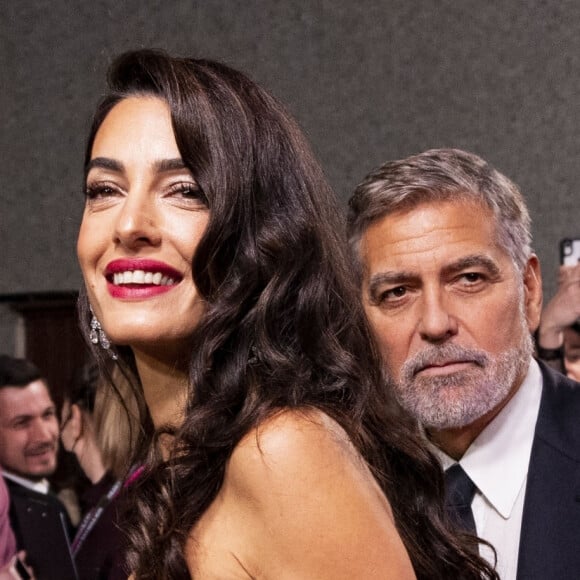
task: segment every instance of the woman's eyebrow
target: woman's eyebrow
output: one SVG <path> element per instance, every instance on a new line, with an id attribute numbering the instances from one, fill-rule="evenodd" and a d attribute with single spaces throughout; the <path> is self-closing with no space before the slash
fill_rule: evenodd
<path id="1" fill-rule="evenodd" d="M 104 157 L 96 157 L 87 164 L 85 174 L 89 173 L 91 169 L 98 168 L 113 171 L 119 173 L 124 173 L 125 167 L 121 161 L 115 159 Z M 153 170 L 157 173 L 171 172 L 172 171 L 188 169 L 181 158 L 170 158 L 168 159 L 162 159 L 153 163 Z"/>
<path id="2" fill-rule="evenodd" d="M 155 162 L 154 167 L 157 172 L 165 172 L 184 169 L 188 169 L 181 158 L 175 158 L 173 159 L 165 159 Z"/>
<path id="3" fill-rule="evenodd" d="M 99 168 L 106 169 L 118 172 L 124 172 L 124 165 L 119 161 L 111 158 L 101 157 L 97 157 L 90 160 L 86 168 L 86 173 L 88 173 L 91 169 L 95 168 Z"/>

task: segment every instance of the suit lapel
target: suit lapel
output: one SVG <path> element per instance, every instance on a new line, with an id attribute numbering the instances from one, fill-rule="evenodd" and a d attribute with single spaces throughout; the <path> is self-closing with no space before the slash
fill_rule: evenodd
<path id="1" fill-rule="evenodd" d="M 530 459 L 524 505 L 518 562 L 517 580 L 567 580 L 580 577 L 580 385 L 571 381 L 541 365 L 543 377 L 543 391 Z"/>

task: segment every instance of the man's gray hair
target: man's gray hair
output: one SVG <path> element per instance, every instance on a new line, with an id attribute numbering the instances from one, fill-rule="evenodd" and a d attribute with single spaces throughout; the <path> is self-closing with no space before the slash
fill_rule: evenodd
<path id="1" fill-rule="evenodd" d="M 530 217 L 522 194 L 514 183 L 488 163 L 476 155 L 457 149 L 433 149 L 405 159 L 387 162 L 369 174 L 357 187 L 349 202 L 348 219 L 348 236 L 354 260 L 362 275 L 360 244 L 362 237 L 369 226 L 378 220 L 394 212 L 410 210 L 423 203 L 436 201 L 469 200 L 475 201 L 491 209 L 495 219 L 498 238 L 497 243 L 506 250 L 517 268 L 522 272 L 531 253 Z"/>

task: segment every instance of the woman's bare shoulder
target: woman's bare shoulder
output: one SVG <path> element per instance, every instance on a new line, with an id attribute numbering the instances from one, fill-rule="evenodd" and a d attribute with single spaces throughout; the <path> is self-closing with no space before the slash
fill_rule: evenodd
<path id="1" fill-rule="evenodd" d="M 229 476 L 243 484 L 263 483 L 265 478 L 272 484 L 277 479 L 290 477 L 308 478 L 309 473 L 305 471 L 305 466 L 319 470 L 335 469 L 338 463 L 346 462 L 355 464 L 366 470 L 365 465 L 344 429 L 334 420 L 320 410 L 312 409 L 294 409 L 277 412 L 247 433 L 234 450 L 229 465 Z"/>
<path id="2" fill-rule="evenodd" d="M 250 431 L 238 444 L 227 466 L 222 494 L 229 511 L 248 535 L 241 560 L 258 563 L 264 578 L 336 578 L 357 577 L 380 578 L 414 578 L 409 560 L 395 526 L 389 504 L 366 464 L 342 427 L 327 415 L 318 410 L 287 410 L 277 413 Z"/>

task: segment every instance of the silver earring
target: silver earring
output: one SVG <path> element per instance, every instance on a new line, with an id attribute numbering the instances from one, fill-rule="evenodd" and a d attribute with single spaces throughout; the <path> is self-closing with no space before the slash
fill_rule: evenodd
<path id="1" fill-rule="evenodd" d="M 100 323 L 96 317 L 93 312 L 90 324 L 89 340 L 96 345 L 100 345 L 111 357 L 114 361 L 118 358 L 116 354 L 111 350 L 111 343 L 102 328 Z"/>

